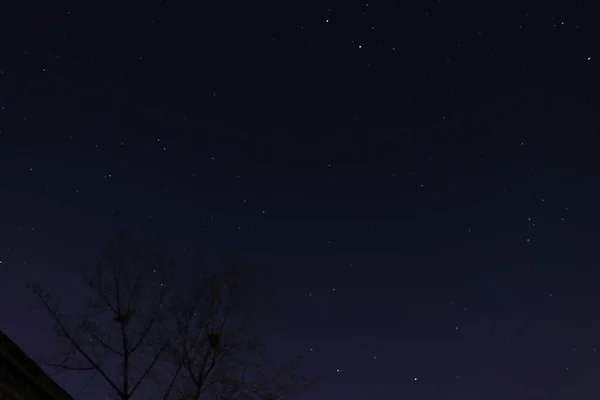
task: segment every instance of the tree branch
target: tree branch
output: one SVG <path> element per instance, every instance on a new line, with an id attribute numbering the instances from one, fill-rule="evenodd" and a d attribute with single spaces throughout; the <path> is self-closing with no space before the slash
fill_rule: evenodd
<path id="1" fill-rule="evenodd" d="M 159 352 L 158 350 L 152 360 L 146 368 L 131 390 L 128 395 L 128 397 L 131 397 L 136 390 L 140 385 L 146 377 L 152 370 L 156 364 L 162 354 L 167 348 L 167 346 L 164 346 Z"/>
<path id="2" fill-rule="evenodd" d="M 62 332 L 72 345 L 90 364 L 90 368 L 99 372 L 107 382 L 115 391 L 120 392 L 119 388 L 116 385 L 99 365 L 82 349 L 68 332 L 62 321 L 58 318 L 57 314 L 48 303 L 48 297 L 42 289 L 38 287 L 34 287 L 34 292 L 41 301 L 44 307 L 61 330 Z M 72 368 L 65 367 L 66 369 L 73 370 Z"/>

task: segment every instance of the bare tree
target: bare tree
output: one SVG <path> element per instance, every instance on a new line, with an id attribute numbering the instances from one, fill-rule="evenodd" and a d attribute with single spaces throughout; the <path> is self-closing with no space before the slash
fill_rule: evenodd
<path id="1" fill-rule="evenodd" d="M 236 254 L 227 257 L 218 272 L 212 272 L 202 263 L 180 282 L 166 282 L 167 275 L 172 278 L 175 271 L 172 259 L 166 257 L 157 241 L 139 242 L 121 233 L 106 248 L 93 274 L 85 274 L 85 284 L 90 291 L 90 297 L 83 311 L 67 312 L 56 297 L 38 285 L 31 286 L 41 306 L 50 316 L 57 339 L 56 353 L 45 364 L 59 371 L 91 371 L 102 377 L 118 400 L 129 400 L 135 396 L 163 400 L 197 400 L 201 399 L 228 400 L 277 400 L 287 398 L 316 383 L 317 379 L 310 379 L 300 373 L 302 356 L 283 365 L 276 365 L 268 355 L 267 349 L 276 302 L 269 278 L 262 270 L 245 262 Z"/>
<path id="2" fill-rule="evenodd" d="M 59 300 L 58 296 L 51 294 L 39 284 L 30 284 L 40 307 L 47 312 L 52 322 L 52 327 L 57 339 L 56 352 L 46 359 L 44 363 L 58 372 L 79 371 L 90 371 L 102 377 L 117 399 L 129 400 L 147 383 L 151 383 L 154 372 L 162 357 L 166 356 L 170 345 L 165 327 L 168 298 L 166 272 L 172 267 L 171 262 L 161 251 L 157 240 L 141 241 L 120 232 L 107 246 L 101 258 L 91 273 L 83 267 L 84 284 L 89 290 L 89 298 L 83 310 L 68 310 Z"/>
<path id="3" fill-rule="evenodd" d="M 271 318 L 276 310 L 274 292 L 269 286 L 268 276 L 261 274 L 259 269 L 243 261 L 239 255 L 235 254 L 226 258 L 219 273 L 202 270 L 198 272 L 196 283 L 180 294 L 171 305 L 171 313 L 174 317 L 176 337 L 170 352 L 173 371 L 177 378 L 170 400 L 196 400 L 203 399 L 228 400 L 274 400 L 288 398 L 316 383 L 319 379 L 306 377 L 300 373 L 302 356 L 278 367 L 271 361 L 266 350 Z"/>

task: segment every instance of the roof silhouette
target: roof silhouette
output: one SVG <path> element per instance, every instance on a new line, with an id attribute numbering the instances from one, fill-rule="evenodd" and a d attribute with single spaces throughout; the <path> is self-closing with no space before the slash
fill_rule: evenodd
<path id="1" fill-rule="evenodd" d="M 48 398 L 56 400 L 74 400 L 71 396 L 51 378 L 43 371 L 41 367 L 4 333 L 0 330 L 0 367 L 6 368 L 6 371 L 19 374 L 25 377 L 27 381 L 39 391 L 44 393 Z M 0 378 L 0 386 L 1 388 L 3 379 Z"/>

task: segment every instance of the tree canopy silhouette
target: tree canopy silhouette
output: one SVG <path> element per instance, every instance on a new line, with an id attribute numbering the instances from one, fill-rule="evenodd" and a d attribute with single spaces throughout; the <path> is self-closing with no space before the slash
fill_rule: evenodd
<path id="1" fill-rule="evenodd" d="M 197 400 L 201 399 L 230 400 L 274 400 L 288 398 L 316 384 L 321 379 L 300 374 L 302 356 L 277 366 L 267 354 L 270 323 L 275 311 L 274 290 L 265 290 L 269 278 L 260 269 L 247 263 L 237 254 L 231 254 L 224 258 L 220 269 L 208 268 L 204 258 L 200 258 L 192 274 L 176 279 L 176 263 L 157 239 L 142 240 L 121 232 L 109 241 L 92 273 L 84 267 L 83 282 L 89 295 L 83 310 L 66 307 L 56 294 L 51 293 L 38 283 L 29 285 L 39 305 L 50 317 L 57 350 L 42 362 L 58 372 L 90 371 L 102 378 L 116 399 L 127 400 L 139 397 L 167 400 Z"/>

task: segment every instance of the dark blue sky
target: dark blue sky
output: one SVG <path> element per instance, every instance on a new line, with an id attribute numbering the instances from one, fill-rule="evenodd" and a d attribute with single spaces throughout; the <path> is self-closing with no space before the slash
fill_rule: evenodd
<path id="1" fill-rule="evenodd" d="M 0 328 L 34 357 L 52 344 L 52 336 L 42 329 L 43 319 L 29 308 L 32 298 L 24 286 L 32 278 L 75 300 L 81 296 L 73 280 L 79 261 L 94 262 L 105 239 L 118 227 L 162 231 L 177 251 L 203 246 L 216 251 L 236 249 L 271 269 L 280 286 L 283 319 L 273 326 L 274 344 L 282 356 L 314 349 L 308 362 L 313 372 L 331 374 L 330 382 L 299 399 L 363 399 L 371 397 L 418 399 L 596 399 L 600 373 L 597 281 L 600 169 L 597 160 L 598 10 L 582 3 L 546 4 L 545 8 L 445 1 L 385 2 L 253 2 L 201 7 L 191 2 L 154 1 L 122 6 L 97 5 L 47 8 L 41 4 L 0 13 L 0 34 L 4 37 L 0 73 Z M 105 399 L 99 381 L 83 391 L 81 378 L 68 375 L 57 380 L 79 399 Z"/>

